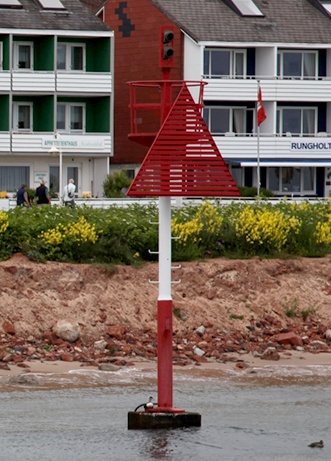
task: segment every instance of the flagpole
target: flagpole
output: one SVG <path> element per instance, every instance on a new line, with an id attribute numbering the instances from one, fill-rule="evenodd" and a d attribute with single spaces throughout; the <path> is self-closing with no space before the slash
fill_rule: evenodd
<path id="1" fill-rule="evenodd" d="M 257 189 L 256 187 L 257 193 L 258 198 L 260 194 L 260 183 L 261 185 L 260 176 L 260 134 L 259 113 L 258 107 L 259 101 L 258 101 L 256 105 L 256 117 L 257 137 L 257 164 L 256 173 Z M 260 80 L 257 80 L 257 94 L 259 94 L 260 82 Z"/>
<path id="2" fill-rule="evenodd" d="M 266 116 L 262 101 L 262 94 L 260 86 L 260 80 L 257 80 L 257 94 L 256 115 L 257 137 L 257 196 L 261 195 L 260 194 L 261 181 L 260 178 L 260 125 L 266 118 Z"/>
<path id="3" fill-rule="evenodd" d="M 258 124 L 257 125 L 257 196 L 261 195 L 260 194 L 260 128 Z"/>

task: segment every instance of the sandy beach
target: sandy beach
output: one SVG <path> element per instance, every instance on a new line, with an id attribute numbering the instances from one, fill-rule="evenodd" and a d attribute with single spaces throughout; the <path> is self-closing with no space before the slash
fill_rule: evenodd
<path id="1" fill-rule="evenodd" d="M 252 354 L 228 354 L 228 359 L 225 363 L 218 360 L 210 359 L 206 362 L 200 364 L 193 362 L 184 366 L 174 364 L 173 369 L 174 375 L 177 373 L 183 373 L 187 374 L 199 372 L 205 374 L 209 372 L 225 376 L 232 372 L 238 374 L 251 373 L 255 370 L 275 370 L 280 377 L 284 371 L 287 375 L 289 368 L 300 374 L 300 370 L 317 367 L 330 368 L 331 374 L 331 353 L 318 353 L 318 354 L 294 351 L 280 353 L 280 360 L 264 360 Z M 60 380 L 65 375 L 80 370 L 91 372 L 95 371 L 102 373 L 99 367 L 95 366 L 87 366 L 81 362 L 49 361 L 31 361 L 25 362 L 26 367 L 22 368 L 16 364 L 9 364 L 9 369 L 0 369 L 0 382 L 7 382 L 6 378 L 10 378 L 37 374 L 40 375 L 46 375 L 51 374 L 54 380 L 58 374 Z M 121 370 L 126 370 L 139 373 L 144 372 L 154 372 L 157 378 L 157 360 L 151 360 L 131 357 L 128 361 L 128 365 L 121 367 L 114 367 L 113 373 L 115 374 Z M 12 384 L 16 381 L 12 379 Z"/>

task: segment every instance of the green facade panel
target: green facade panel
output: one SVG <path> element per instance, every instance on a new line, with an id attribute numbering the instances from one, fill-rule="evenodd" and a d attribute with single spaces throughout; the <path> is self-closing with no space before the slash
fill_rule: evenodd
<path id="1" fill-rule="evenodd" d="M 34 40 L 34 69 L 37 71 L 53 71 L 54 67 L 54 37 L 51 37 L 42 37 L 37 39 L 39 40 Z"/>
<path id="2" fill-rule="evenodd" d="M 8 132 L 9 130 L 9 119 L 10 121 L 9 112 L 9 95 L 0 95 L 0 131 L 3 131 Z"/>
<path id="3" fill-rule="evenodd" d="M 3 45 L 3 70 L 9 70 L 10 68 L 10 42 L 9 35 L 2 35 L 1 34 L 0 39 Z"/>
<path id="4" fill-rule="evenodd" d="M 43 96 L 41 97 L 37 97 L 33 98 L 33 127 L 34 132 L 48 132 L 54 130 L 54 100 L 53 96 Z"/>
<path id="5" fill-rule="evenodd" d="M 110 97 L 105 97 L 103 98 L 94 98 L 87 101 L 86 106 L 86 132 L 106 133 L 110 132 Z"/>
<path id="6" fill-rule="evenodd" d="M 97 38 L 99 39 L 90 40 L 86 42 L 86 70 L 89 72 L 110 72 L 110 40 L 107 38 Z"/>

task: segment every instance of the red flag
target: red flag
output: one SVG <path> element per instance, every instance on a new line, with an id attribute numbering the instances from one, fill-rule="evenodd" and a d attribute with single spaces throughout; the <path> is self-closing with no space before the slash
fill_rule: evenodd
<path id="1" fill-rule="evenodd" d="M 260 85 L 258 87 L 258 92 L 257 111 L 257 122 L 258 126 L 266 120 L 266 115 L 262 100 L 262 93 Z"/>

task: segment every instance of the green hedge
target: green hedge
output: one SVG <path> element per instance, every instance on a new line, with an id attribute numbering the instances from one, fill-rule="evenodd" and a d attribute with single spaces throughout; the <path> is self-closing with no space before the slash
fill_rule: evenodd
<path id="1" fill-rule="evenodd" d="M 331 211 L 330 202 L 324 201 L 315 203 L 282 201 L 272 204 L 262 200 L 257 200 L 251 203 L 235 202 L 226 206 L 220 201 L 205 201 L 200 205 L 187 205 L 172 210 L 172 238 L 172 259 L 175 261 L 222 256 L 244 258 L 255 256 L 270 257 L 303 256 L 310 257 L 322 256 L 331 252 Z M 16 208 L 7 212 L 0 211 L 0 259 L 8 259 L 13 253 L 22 252 L 33 260 L 44 261 L 49 260 L 111 264 L 133 264 L 139 261 L 157 260 L 158 240 L 158 225 L 154 224 L 158 222 L 158 200 L 148 206 L 135 204 L 125 208 L 113 206 L 107 209 L 95 209 L 83 206 L 74 209 L 55 206 L 49 207 Z"/>

